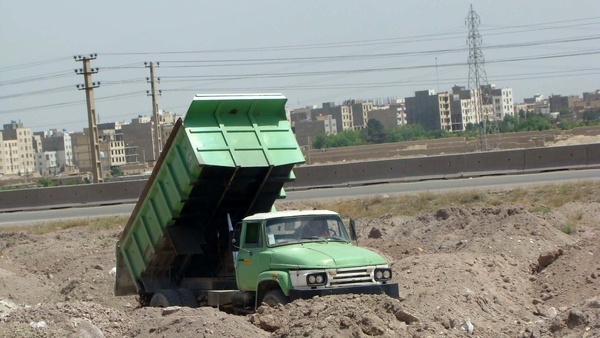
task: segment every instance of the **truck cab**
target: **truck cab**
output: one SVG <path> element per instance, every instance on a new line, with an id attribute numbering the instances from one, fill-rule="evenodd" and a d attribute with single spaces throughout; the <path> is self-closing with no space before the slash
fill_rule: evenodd
<path id="1" fill-rule="evenodd" d="M 346 293 L 366 293 L 375 294 L 384 293 L 396 298 L 399 296 L 397 283 L 391 283 L 392 272 L 384 258 L 372 251 L 355 246 L 341 218 L 337 213 L 326 210 L 298 210 L 254 214 L 245 218 L 238 224 L 233 232 L 232 246 L 234 253 L 237 285 L 240 293 L 233 297 L 234 305 L 244 308 L 256 307 L 262 302 L 272 305 L 286 302 L 301 298 Z"/>

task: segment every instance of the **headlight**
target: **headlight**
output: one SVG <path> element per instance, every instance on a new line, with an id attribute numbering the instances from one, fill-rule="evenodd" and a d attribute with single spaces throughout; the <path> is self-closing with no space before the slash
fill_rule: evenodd
<path id="1" fill-rule="evenodd" d="M 379 269 L 375 269 L 374 275 L 375 281 L 380 282 L 384 282 L 389 280 L 392 278 L 392 274 L 391 269 L 385 268 L 377 268 Z"/>
<path id="2" fill-rule="evenodd" d="M 314 273 L 316 274 L 311 274 L 307 275 L 306 279 L 307 281 L 307 285 L 312 287 L 315 286 L 321 286 L 326 284 L 327 282 L 327 277 L 325 273 Z"/>

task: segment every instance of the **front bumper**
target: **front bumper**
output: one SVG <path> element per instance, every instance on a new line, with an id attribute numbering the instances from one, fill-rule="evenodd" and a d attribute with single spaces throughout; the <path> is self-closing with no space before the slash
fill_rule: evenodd
<path id="1" fill-rule="evenodd" d="M 316 296 L 320 296 L 344 294 L 385 294 L 393 298 L 399 298 L 399 288 L 397 283 L 389 283 L 385 284 L 378 284 L 358 286 L 339 287 L 331 288 L 325 288 L 302 290 L 291 290 L 289 295 L 290 301 L 298 299 L 307 299 Z"/>

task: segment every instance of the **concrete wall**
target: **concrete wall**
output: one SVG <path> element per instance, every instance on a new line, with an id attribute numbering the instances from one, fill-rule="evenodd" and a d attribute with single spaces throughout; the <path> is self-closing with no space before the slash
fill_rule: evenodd
<path id="1" fill-rule="evenodd" d="M 286 185 L 287 190 L 299 190 L 315 188 L 335 187 L 432 179 L 465 177 L 498 174 L 509 174 L 568 169 L 600 168 L 600 143 L 593 144 L 490 152 L 368 161 L 323 165 L 301 166 L 295 169 L 296 181 Z M 139 198 L 147 180 L 129 181 L 32 189 L 0 191 L 0 212 L 97 205 L 135 202 Z"/>

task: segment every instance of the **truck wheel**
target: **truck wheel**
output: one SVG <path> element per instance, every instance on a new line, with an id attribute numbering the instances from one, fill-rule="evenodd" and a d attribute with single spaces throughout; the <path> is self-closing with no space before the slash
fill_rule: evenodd
<path id="1" fill-rule="evenodd" d="M 180 299 L 183 306 L 193 308 L 197 308 L 199 304 L 198 303 L 196 296 L 192 290 L 184 288 L 180 288 L 176 290 L 176 291 Z"/>
<path id="2" fill-rule="evenodd" d="M 274 290 L 271 290 L 266 293 L 262 301 L 271 307 L 274 307 L 278 305 L 276 304 L 280 304 L 284 305 L 288 303 L 288 299 L 279 288 Z"/>
<path id="3" fill-rule="evenodd" d="M 175 290 L 168 289 L 164 289 L 157 292 L 153 295 L 149 305 L 152 307 L 161 307 L 178 306 L 182 306 L 181 300 L 178 294 Z"/>

